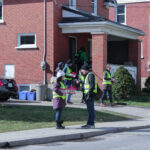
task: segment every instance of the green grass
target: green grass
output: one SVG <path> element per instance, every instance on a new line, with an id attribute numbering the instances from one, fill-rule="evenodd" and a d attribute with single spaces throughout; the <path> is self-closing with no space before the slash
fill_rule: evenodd
<path id="1" fill-rule="evenodd" d="M 143 93 L 140 95 L 131 97 L 130 99 L 124 100 L 114 100 L 113 99 L 114 103 L 125 104 L 131 106 L 135 106 L 146 107 L 150 107 L 150 94 Z M 103 101 L 107 104 L 109 103 L 109 100 L 107 100 Z M 98 102 L 100 102 L 99 100 Z"/>
<path id="2" fill-rule="evenodd" d="M 23 130 L 34 129 L 41 128 L 54 127 L 55 125 L 55 111 L 49 106 L 4 106 L 0 105 L 0 132 L 14 131 Z M 65 125 L 67 126 L 70 125 L 81 124 L 85 124 L 87 120 L 87 111 L 83 109 L 71 108 L 65 108 L 63 111 L 62 119 L 65 121 Z M 96 112 L 96 122 L 116 121 L 128 119 L 130 119 L 122 115 L 117 115 L 113 113 L 105 112 Z"/>

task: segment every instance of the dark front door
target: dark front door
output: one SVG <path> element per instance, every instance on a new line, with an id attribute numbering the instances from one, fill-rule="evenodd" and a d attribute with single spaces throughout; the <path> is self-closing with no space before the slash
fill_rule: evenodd
<path id="1" fill-rule="evenodd" d="M 75 73 L 77 70 L 77 68 L 75 62 L 75 55 L 77 51 L 77 39 L 74 37 L 69 37 L 69 41 L 70 55 L 70 59 L 72 60 L 73 68 L 72 68 Z"/>

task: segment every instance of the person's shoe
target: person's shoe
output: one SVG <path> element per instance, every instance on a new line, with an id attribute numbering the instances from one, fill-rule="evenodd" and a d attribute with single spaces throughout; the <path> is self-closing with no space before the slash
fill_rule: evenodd
<path id="1" fill-rule="evenodd" d="M 56 129 L 65 129 L 65 126 L 62 126 L 62 121 L 56 121 Z"/>
<path id="2" fill-rule="evenodd" d="M 111 105 L 112 107 L 116 105 L 114 103 L 110 103 L 110 107 Z"/>
<path id="3" fill-rule="evenodd" d="M 67 102 L 67 104 L 73 104 L 73 102 Z"/>
<path id="4" fill-rule="evenodd" d="M 83 129 L 94 129 L 95 127 L 95 125 L 84 125 L 80 127 Z"/>
<path id="5" fill-rule="evenodd" d="M 106 105 L 102 103 L 100 105 L 101 107 L 105 107 Z"/>

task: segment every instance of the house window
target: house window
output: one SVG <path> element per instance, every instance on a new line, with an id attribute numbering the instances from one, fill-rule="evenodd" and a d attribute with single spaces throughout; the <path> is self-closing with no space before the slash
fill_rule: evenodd
<path id="1" fill-rule="evenodd" d="M 117 6 L 116 15 L 116 21 L 121 24 L 126 24 L 126 9 L 125 5 L 119 5 Z"/>
<path id="2" fill-rule="evenodd" d="M 3 18 L 3 0 L 0 0 L 0 20 L 4 19 Z"/>
<path id="3" fill-rule="evenodd" d="M 69 0 L 69 5 L 71 8 L 75 8 L 76 10 L 76 0 Z"/>
<path id="4" fill-rule="evenodd" d="M 93 0 L 91 1 L 92 9 L 92 14 L 97 15 L 97 0 Z"/>
<path id="5" fill-rule="evenodd" d="M 18 34 L 18 41 L 16 49 L 17 47 L 17 49 L 28 48 L 37 48 L 36 43 L 36 34 L 34 33 L 30 33 L 28 34 Z"/>

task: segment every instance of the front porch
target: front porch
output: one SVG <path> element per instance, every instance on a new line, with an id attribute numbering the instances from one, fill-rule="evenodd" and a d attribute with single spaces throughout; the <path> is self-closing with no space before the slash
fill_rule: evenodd
<path id="1" fill-rule="evenodd" d="M 111 64 L 113 69 L 115 65 L 123 65 L 130 66 L 130 68 L 134 67 L 135 68 L 130 70 L 134 70 L 134 76 L 135 80 L 137 83 L 139 88 L 140 88 L 141 82 L 141 66 L 140 62 L 141 52 L 141 43 L 138 39 L 139 36 L 143 36 L 144 34 L 141 30 L 135 29 L 134 28 L 123 25 L 121 25 L 103 18 L 99 16 L 98 17 L 86 14 L 85 13 L 85 17 L 83 12 L 82 12 L 76 12 L 78 13 L 78 17 L 75 17 L 72 19 L 65 17 L 63 19 L 58 25 L 62 30 L 62 34 L 66 34 L 64 35 L 72 38 L 72 37 L 76 39 L 76 43 L 74 43 L 75 47 L 72 50 L 77 52 L 77 50 L 80 46 L 84 46 L 86 48 L 86 52 L 88 57 L 88 59 L 92 58 L 92 71 L 96 74 L 98 81 L 98 83 L 101 90 L 102 86 L 103 72 L 105 68 L 106 64 Z M 64 11 L 72 11 L 67 8 L 68 9 Z M 74 12 L 75 14 L 75 10 L 73 10 Z M 79 17 L 79 13 L 80 13 L 80 17 Z"/>

